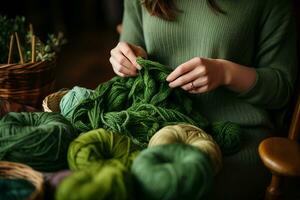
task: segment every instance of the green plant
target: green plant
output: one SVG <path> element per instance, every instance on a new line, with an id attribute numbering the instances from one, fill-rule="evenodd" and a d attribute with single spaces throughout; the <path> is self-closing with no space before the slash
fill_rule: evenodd
<path id="1" fill-rule="evenodd" d="M 17 16 L 15 19 L 11 19 L 5 16 L 0 16 L 0 63 L 7 63 L 9 49 L 9 45 L 10 37 L 14 32 L 17 32 L 21 40 L 25 62 L 30 62 L 31 60 L 32 52 L 31 45 L 33 32 L 27 26 L 25 17 L 21 16 Z M 64 38 L 63 33 L 59 32 L 61 33 L 55 34 L 48 34 L 48 38 L 47 38 L 46 42 L 41 41 L 37 36 L 36 39 L 36 49 L 35 53 L 36 57 L 36 61 L 43 61 L 56 59 L 55 58 L 60 49 L 66 43 L 66 39 Z M 20 59 L 18 55 L 15 50 L 13 56 L 13 61 L 16 62 Z"/>

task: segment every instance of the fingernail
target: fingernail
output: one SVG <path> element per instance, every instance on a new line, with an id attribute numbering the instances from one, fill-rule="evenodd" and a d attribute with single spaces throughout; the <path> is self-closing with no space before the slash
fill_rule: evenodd
<path id="1" fill-rule="evenodd" d="M 174 85 L 170 83 L 169 86 L 170 87 L 172 88 L 173 86 Z"/>
<path id="2" fill-rule="evenodd" d="M 141 70 L 143 68 L 141 66 L 137 64 L 136 66 L 138 70 Z"/>
<path id="3" fill-rule="evenodd" d="M 168 76 L 166 79 L 166 81 L 170 82 L 168 81 L 170 81 L 170 77 Z"/>

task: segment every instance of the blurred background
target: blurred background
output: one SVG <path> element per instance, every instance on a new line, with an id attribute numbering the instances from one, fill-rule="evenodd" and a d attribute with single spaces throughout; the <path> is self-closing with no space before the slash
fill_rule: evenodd
<path id="1" fill-rule="evenodd" d="M 69 88 L 77 85 L 90 88 L 94 88 L 100 83 L 109 80 L 114 75 L 109 62 L 109 51 L 117 44 L 119 36 L 116 30 L 116 26 L 121 23 L 122 19 L 123 4 L 123 0 L 21 0 L 11 0 L 1 4 L 0 9 L 0 14 L 12 17 L 19 15 L 23 15 L 33 24 L 36 34 L 41 38 L 46 37 L 47 33 L 51 33 L 60 31 L 64 32 L 68 42 L 63 48 L 57 62 L 58 71 L 56 89 Z M 299 11 L 300 1 L 294 0 L 295 8 Z M 299 20 L 299 12 L 296 11 Z"/>
<path id="2" fill-rule="evenodd" d="M 62 31 L 69 42 L 64 45 L 58 59 L 57 66 L 57 78 L 56 89 L 66 88 L 70 88 L 76 85 L 90 88 L 94 88 L 100 83 L 109 80 L 114 75 L 109 62 L 109 51 L 117 44 L 119 36 L 116 30 L 116 26 L 122 21 L 123 0 L 31 0 L 11 0 L 1 4 L 0 9 L 0 14 L 12 17 L 19 15 L 25 16 L 27 20 L 32 23 L 36 34 L 41 38 L 46 37 L 48 33 L 55 33 Z"/>

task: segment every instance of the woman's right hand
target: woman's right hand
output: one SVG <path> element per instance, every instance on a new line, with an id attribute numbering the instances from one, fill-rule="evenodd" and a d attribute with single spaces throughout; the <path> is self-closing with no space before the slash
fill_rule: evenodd
<path id="1" fill-rule="evenodd" d="M 136 76 L 137 74 L 137 69 L 141 70 L 141 67 L 137 64 L 136 59 L 139 56 L 146 58 L 147 58 L 147 54 L 145 50 L 141 47 L 137 46 L 124 42 L 119 42 L 117 46 L 113 49 L 110 51 L 111 56 L 109 60 L 112 65 L 114 72 L 118 75 L 122 77 Z"/>

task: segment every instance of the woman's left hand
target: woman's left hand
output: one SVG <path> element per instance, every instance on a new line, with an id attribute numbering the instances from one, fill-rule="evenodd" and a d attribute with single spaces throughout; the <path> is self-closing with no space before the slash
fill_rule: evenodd
<path id="1" fill-rule="evenodd" d="M 171 88 L 180 87 L 185 90 L 191 93 L 202 93 L 207 92 L 213 90 L 219 86 L 227 84 L 228 80 L 227 72 L 225 68 L 221 59 L 210 59 L 204 58 L 196 57 L 184 63 L 179 66 L 168 76 L 166 80 L 168 81 Z"/>

